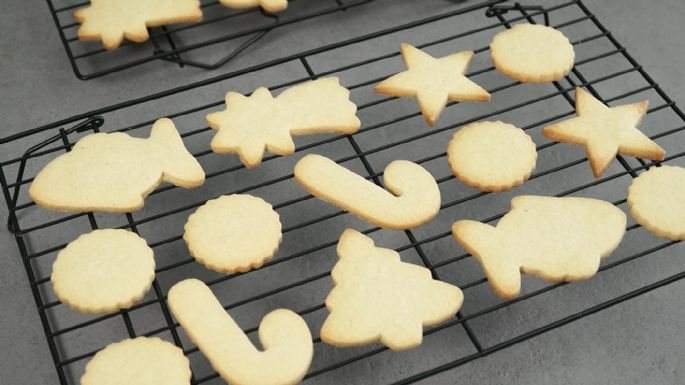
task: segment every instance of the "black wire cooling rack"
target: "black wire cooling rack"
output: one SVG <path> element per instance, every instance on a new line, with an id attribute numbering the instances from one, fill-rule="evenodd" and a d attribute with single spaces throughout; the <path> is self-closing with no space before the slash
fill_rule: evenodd
<path id="1" fill-rule="evenodd" d="M 60 37 L 75 74 L 79 79 L 86 80 L 147 63 L 156 60 L 164 60 L 183 66 L 191 66 L 206 69 L 216 69 L 227 63 L 276 28 L 297 23 L 314 18 L 342 11 L 368 3 L 375 0 L 330 0 L 314 2 L 310 1 L 305 4 L 302 0 L 291 0 L 290 9 L 282 13 L 270 14 L 259 9 L 233 10 L 224 7 L 216 0 L 203 1 L 201 5 L 204 14 L 202 22 L 171 26 L 165 26 L 149 29 L 150 40 L 142 44 L 126 41 L 116 50 L 112 52 L 105 51 L 100 42 L 81 42 L 76 35 L 79 25 L 73 17 L 73 12 L 77 9 L 88 5 L 90 1 L 58 0 L 46 0 Z M 222 53 L 218 56 L 214 54 L 217 50 Z"/>
<path id="2" fill-rule="evenodd" d="M 327 313 L 322 301 L 331 289 L 330 271 L 336 261 L 335 245 L 344 228 L 355 227 L 374 238 L 378 246 L 398 249 L 405 261 L 427 266 L 434 277 L 459 286 L 465 293 L 465 305 L 452 320 L 426 330 L 422 346 L 399 354 L 378 345 L 337 350 L 315 338 L 315 357 L 305 383 L 334 383 L 342 377 L 348 383 L 413 383 L 421 381 L 453 383 L 449 370 L 684 278 L 683 245 L 658 239 L 630 221 L 624 241 L 591 281 L 552 284 L 525 276 L 520 298 L 504 302 L 492 293 L 478 264 L 451 239 L 450 224 L 465 217 L 492 223 L 508 211 L 511 197 L 521 194 L 589 196 L 608 200 L 626 211 L 626 188 L 639 173 L 657 164 L 620 156 L 598 181 L 593 179 L 582 148 L 550 142 L 541 135 L 541 126 L 574 115 L 573 90 L 583 86 L 606 104 L 615 105 L 648 98 L 652 104 L 641 126 L 648 135 L 668 151 L 664 163 L 685 165 L 685 115 L 580 0 L 558 3 L 545 8 L 494 1 L 456 6 L 452 11 L 378 31 L 174 89 L 95 110 L 1 139 L 0 183 L 9 209 L 9 228 L 14 234 L 61 384 L 76 384 L 88 359 L 109 343 L 139 335 L 163 337 L 181 347 L 192 362 L 194 384 L 221 381 L 171 316 L 165 301 L 169 287 L 183 278 L 198 277 L 207 282 L 228 311 L 254 340 L 260 319 L 276 307 L 292 308 L 305 318 L 315 337 Z M 125 131 L 137 136 L 147 136 L 152 123 L 163 115 L 174 119 L 187 145 L 208 172 L 206 184 L 190 191 L 170 186 L 160 187 L 149 196 L 142 211 L 123 215 L 52 213 L 34 206 L 25 193 L 34 174 L 50 160 L 64 152 L 83 135 L 95 131 Z M 364 126 L 353 135 L 299 137 L 296 154 L 288 157 L 267 156 L 259 168 L 247 171 L 234 156 L 212 154 L 207 147 L 213 131 L 204 124 L 205 114 L 222 109 L 224 92 L 231 90 L 249 92 L 263 84 L 277 91 L 312 78 L 335 75 L 351 90 Z M 422 165 L 436 177 L 444 200 L 436 220 L 412 231 L 390 231 L 372 227 L 308 195 L 293 182 L 292 166 L 309 151 L 325 155 L 382 185 L 382 170 L 392 159 L 410 159 Z M 57 252 L 80 234 L 99 227 L 122 227 L 138 232 L 154 248 L 158 273 L 151 292 L 133 308 L 102 316 L 86 316 L 71 310 L 54 298 L 48 275 Z M 256 271 L 225 276 L 203 268 L 189 256 L 182 239 L 182 227 L 188 215 L 208 200 L 227 193 L 251 193 L 269 200 L 282 217 L 285 238 L 275 258 Z M 503 119 L 524 128 L 535 139 L 539 156 L 537 170 L 526 184 L 508 193 L 481 193 L 458 182 L 448 170 L 445 151 L 450 136 L 459 126 L 485 119 Z M 491 104 L 451 103 L 435 127 L 427 127 L 414 101 L 374 95 L 372 85 L 403 68 L 398 50 L 400 41 L 407 41 L 437 56 L 476 47 L 469 76 L 492 92 Z M 564 80 L 546 85 L 522 85 L 495 72 L 486 49 L 493 35 L 513 23 L 546 22 L 563 31 L 573 42 L 577 55 L 575 68 Z"/>

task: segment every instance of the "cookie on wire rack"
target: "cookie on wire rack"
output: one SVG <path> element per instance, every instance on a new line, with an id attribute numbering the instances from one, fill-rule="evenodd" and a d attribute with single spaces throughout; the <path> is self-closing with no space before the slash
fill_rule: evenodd
<path id="1" fill-rule="evenodd" d="M 676 241 L 685 239 L 685 168 L 665 165 L 660 167 L 655 167 L 642 173 L 634 179 L 628 191 L 627 202 L 634 220 L 648 230 L 660 237 Z"/>
<path id="2" fill-rule="evenodd" d="M 576 117 L 543 127 L 543 134 L 556 141 L 584 146 L 595 178 L 599 178 L 619 154 L 657 160 L 664 160 L 665 151 L 637 128 L 647 111 L 649 101 L 645 100 L 639 102 L 612 107 L 608 107 L 589 93 L 581 88 L 576 88 Z"/>
<path id="3" fill-rule="evenodd" d="M 505 75 L 523 83 L 545 83 L 561 79 L 570 72 L 574 65 L 575 55 L 573 46 L 561 32 L 553 28 L 535 24 L 517 24 L 510 29 L 500 32 L 495 36 L 490 45 L 490 53 L 496 69 Z"/>
<path id="4" fill-rule="evenodd" d="M 551 282 L 584 280 L 593 276 L 598 270 L 601 258 L 608 256 L 619 245 L 626 231 L 626 216 L 623 211 L 608 202 L 589 198 L 570 197 L 518 196 L 511 200 L 511 210 L 494 226 L 471 220 L 460 220 L 453 224 L 452 231 L 456 241 L 478 260 L 495 292 L 502 298 L 511 299 L 519 295 L 521 288 L 521 273 L 533 274 Z"/>
<path id="5" fill-rule="evenodd" d="M 434 125 L 449 101 L 463 101 L 486 102 L 490 100 L 490 94 L 485 90 L 465 76 L 467 68 L 474 53 L 470 51 L 463 51 L 440 58 L 436 58 L 408 44 L 401 44 L 401 52 L 407 70 L 392 76 L 375 86 L 374 90 L 380 94 L 401 97 L 415 97 L 426 121 L 430 126 Z"/>
<path id="6" fill-rule="evenodd" d="M 155 263 L 152 249 L 147 245 L 146 241 L 133 232 L 121 229 L 105 229 L 83 234 L 60 251 L 54 263 L 51 278 L 53 289 L 58 299 L 72 308 L 84 313 L 99 314 L 109 313 L 128 308 L 141 299 L 149 291 L 155 276 Z"/>
<path id="7" fill-rule="evenodd" d="M 498 121 L 492 122 L 484 121 L 467 125 L 456 132 L 449 143 L 447 151 L 448 164 L 454 175 L 463 182 L 470 186 L 484 191 L 495 192 L 509 190 L 524 183 L 529 177 L 536 166 L 537 154 L 535 143 L 523 130 L 512 125 Z"/>
<path id="8" fill-rule="evenodd" d="M 137 337 L 110 344 L 98 353 L 87 363 L 84 374 L 81 378 L 81 385 L 190 385 L 191 375 L 190 363 L 180 348 L 171 343 L 155 337 Z"/>
<path id="9" fill-rule="evenodd" d="M 125 38 L 134 42 L 141 43 L 149 39 L 148 27 L 155 27 L 172 24 L 197 22 L 201 21 L 203 16 L 199 0 L 91 0 L 90 6 L 77 10 L 74 14 L 75 18 L 81 25 L 77 32 L 79 40 L 101 40 L 105 49 L 110 50 L 117 49 Z"/>
<path id="10" fill-rule="evenodd" d="M 227 273 L 244 272 L 261 267 L 265 262 L 271 259 L 277 250 L 282 238 L 281 223 L 278 215 L 269 203 L 260 198 L 245 194 L 233 194 L 208 201 L 189 216 L 188 220 L 184 227 L 184 239 L 192 255 L 198 262 L 215 271 Z"/>

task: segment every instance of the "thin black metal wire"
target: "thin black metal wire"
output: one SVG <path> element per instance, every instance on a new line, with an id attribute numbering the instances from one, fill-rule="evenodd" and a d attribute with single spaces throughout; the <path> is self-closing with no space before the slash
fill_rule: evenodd
<path id="1" fill-rule="evenodd" d="M 548 24 L 552 11 L 578 5 L 585 16 L 556 25 L 558 29 L 589 20 L 602 32 L 576 41 L 576 45 L 603 38 L 609 39 L 615 49 L 578 62 L 573 73 L 579 80 L 579 85 L 570 78 L 566 79 L 572 87 L 555 84 L 557 91 L 489 113 L 421 133 L 405 139 L 362 151 L 354 136 L 335 136 L 300 147 L 298 151 L 315 148 L 320 145 L 347 139 L 355 154 L 336 160 L 342 162 L 359 159 L 368 174 L 367 178 L 381 186 L 380 175 L 367 159 L 368 155 L 425 138 L 472 122 L 521 108 L 532 103 L 542 102 L 558 96 L 564 97 L 570 104 L 570 111 L 529 124 L 524 131 L 574 114 L 573 103 L 567 94 L 577 86 L 585 87 L 599 97 L 593 85 L 637 71 L 648 84 L 601 101 L 607 103 L 653 89 L 665 102 L 651 108 L 649 114 L 669 107 L 685 124 L 685 115 L 614 38 L 578 0 L 547 8 L 514 6 L 509 11 L 518 11 L 523 16 L 504 19 L 501 12 L 490 13 L 501 18 L 500 22 L 421 44 L 421 48 L 503 26 L 515 21 L 532 21 L 533 16 L 543 15 Z M 128 313 L 157 303 L 164 316 L 166 325 L 141 334 L 150 336 L 169 331 L 175 343 L 183 349 L 177 330 L 179 325 L 174 322 L 166 306 L 166 297 L 155 280 L 154 298 L 138 303 L 129 309 L 98 317 L 54 330 L 48 321 L 47 310 L 59 305 L 59 301 L 44 303 L 39 285 L 47 283 L 50 277 L 36 278 L 31 263 L 32 259 L 56 252 L 66 245 L 58 245 L 36 252 L 29 252 L 24 241 L 32 232 L 50 227 L 78 217 L 87 216 L 93 229 L 98 227 L 93 214 L 77 214 L 26 228 L 20 227 L 16 212 L 31 207 L 31 203 L 19 204 L 12 194 L 19 194 L 19 188 L 31 181 L 18 176 L 16 183 L 6 181 L 4 168 L 70 148 L 69 139 L 70 131 L 62 128 L 58 131 L 64 145 L 47 148 L 48 143 L 23 156 L 0 162 L 0 181 L 10 214 L 10 223 L 16 231 L 16 239 L 61 384 L 68 384 L 64 368 L 76 362 L 92 356 L 96 350 L 71 357 L 60 357 L 57 338 L 114 317 L 122 316 L 129 335 L 137 336 Z M 492 1 L 384 30 L 250 68 L 130 101 L 124 102 L 1 139 L 0 144 L 7 144 L 47 130 L 75 124 L 90 116 L 118 110 L 273 66 L 295 59 L 300 60 L 308 74 L 307 78 L 293 80 L 271 88 L 278 89 L 312 78 L 333 74 L 397 56 L 397 51 L 320 73 L 315 72 L 308 64 L 307 56 L 365 41 L 404 29 L 412 28 L 449 17 L 480 10 L 499 1 Z M 411 383 L 479 358 L 560 326 L 683 278 L 682 272 L 656 282 L 496 345 L 484 348 L 468 325 L 467 321 L 565 285 L 561 282 L 465 316 L 460 314 L 452 320 L 425 331 L 426 336 L 459 324 L 463 327 L 476 348 L 476 353 L 414 375 L 397 383 Z M 395 250 L 400 251 L 413 249 L 437 279 L 441 278 L 437 270 L 468 257 L 465 253 L 433 264 L 421 246 L 452 235 L 449 231 L 419 239 L 411 230 L 406 233 L 408 243 Z M 613 55 L 624 55 L 631 67 L 587 81 L 578 67 Z M 229 310 L 327 278 L 330 270 L 238 300 L 223 307 Z M 640 171 L 660 162 L 643 162 L 635 168 L 624 163 L 625 170 L 569 189 L 556 195 L 564 196 L 626 176 L 634 176 Z M 312 371 L 306 377 L 311 378 L 383 352 L 386 348 L 380 347 Z M 202 201 L 137 220 L 128 213 L 125 227 L 137 232 L 137 226 L 197 207 Z M 334 246 L 337 240 L 332 240 L 268 262 L 262 268 L 271 268 L 285 262 Z M 675 242 L 668 242 L 601 266 L 601 272 L 672 246 Z M 284 233 L 312 225 L 345 214 L 344 210 L 335 212 L 284 228 Z M 587 162 L 587 158 L 580 158 L 533 174 L 531 180 Z M 418 116 L 418 111 L 362 128 L 361 132 L 378 129 Z M 476 193 L 441 204 L 441 210 L 481 198 L 489 193 Z M 293 175 L 286 175 L 233 192 L 245 192 L 290 179 Z M 194 262 L 191 257 L 156 269 L 158 274 Z M 178 112 L 173 116 L 180 116 L 222 105 L 220 101 Z M 310 199 L 310 194 L 273 205 L 277 210 Z M 461 286 L 463 291 L 487 283 L 486 278 L 478 278 Z M 153 248 L 183 239 L 179 234 L 150 244 Z M 685 130 L 685 125 L 653 135 L 652 139 L 661 138 Z M 325 304 L 315 304 L 299 311 L 302 316 L 322 310 Z M 208 281 L 207 285 L 214 285 L 248 273 L 224 276 Z M 240 170 L 242 165 L 208 173 L 209 177 Z M 416 162 L 421 164 L 445 157 L 444 153 L 430 155 Z M 149 126 L 152 121 L 135 124 L 118 130 L 126 131 Z M 387 102 L 395 98 L 383 98 L 360 106 L 360 109 Z M 370 85 L 381 79 L 373 79 L 348 87 L 353 89 Z M 515 82 L 489 90 L 494 93 L 519 85 Z M 216 373 L 192 381 L 199 384 L 217 377 Z M 204 132 L 209 128 L 202 128 L 183 134 L 184 138 Z M 685 157 L 685 151 L 665 158 L 665 162 Z M 491 223 L 505 214 L 501 213 L 482 220 Z M 538 151 L 553 147 L 556 143 L 538 145 Z M 257 332 L 257 325 L 244 329 L 247 334 Z M 472 76 L 494 70 L 488 68 L 468 74 Z M 439 184 L 454 178 L 450 175 L 437 180 Z M 174 187 L 161 187 L 154 194 L 162 193 Z M 185 349 L 186 354 L 196 354 L 197 348 Z M 377 227 L 364 230 L 366 234 L 381 230 Z M 201 157 L 210 152 L 204 151 L 194 155 Z M 637 229 L 640 225 L 632 225 L 626 231 Z M 625 205 L 625 198 L 613 203 Z M 486 52 L 486 46 L 475 51 Z M 264 161 L 278 158 L 270 155 Z"/>

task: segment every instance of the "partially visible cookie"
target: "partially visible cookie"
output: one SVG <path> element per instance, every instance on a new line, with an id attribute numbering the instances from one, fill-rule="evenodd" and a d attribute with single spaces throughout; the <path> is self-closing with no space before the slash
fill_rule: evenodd
<path id="1" fill-rule="evenodd" d="M 238 9 L 244 9 L 256 7 L 260 6 L 266 11 L 272 13 L 283 11 L 287 8 L 288 4 L 288 0 L 219 0 L 221 4 L 227 7 Z"/>
<path id="2" fill-rule="evenodd" d="M 197 279 L 187 279 L 175 284 L 168 292 L 168 304 L 174 316 L 187 334 L 209 361 L 212 366 L 226 382 L 232 385 L 293 385 L 299 383 L 308 371 L 313 355 L 313 344 L 312 337 L 306 322 L 294 312 L 286 309 L 277 309 L 271 312 L 262 319 L 258 332 L 261 349 L 256 348 L 248 337 L 228 313 L 206 285 Z"/>
<path id="3" fill-rule="evenodd" d="M 490 101 L 489 93 L 465 76 L 468 65 L 473 55 L 473 51 L 463 51 L 440 58 L 435 58 L 424 52 L 408 44 L 401 44 L 401 51 L 407 70 L 394 75 L 375 86 L 375 91 L 385 95 L 404 97 L 415 97 L 428 124 L 432 126 L 436 122 L 449 100 L 454 101 Z"/>
<path id="4" fill-rule="evenodd" d="M 636 222 L 660 237 L 675 241 L 680 240 L 685 240 L 685 168 L 664 165 L 660 167 L 654 167 L 647 171 L 640 174 L 632 183 L 628 190 L 627 203 Z"/>
<path id="5" fill-rule="evenodd" d="M 139 337 L 111 344 L 99 352 L 87 363 L 84 374 L 81 378 L 81 385 L 190 385 L 191 371 L 189 361 L 184 355 L 182 350 L 176 346 L 158 338 Z"/>
<path id="6" fill-rule="evenodd" d="M 77 10 L 74 14 L 75 18 L 81 25 L 77 33 L 79 40 L 102 40 L 103 46 L 109 50 L 116 49 L 125 38 L 138 43 L 148 40 L 149 36 L 147 27 L 154 27 L 171 24 L 197 22 L 202 21 L 202 13 L 199 0 L 91 0 L 89 7 Z"/>
<path id="7" fill-rule="evenodd" d="M 500 297 L 510 299 L 518 296 L 521 289 L 521 273 L 533 274 L 552 282 L 585 280 L 593 276 L 598 270 L 601 258 L 608 256 L 620 243 L 626 230 L 626 216 L 623 211 L 608 202 L 595 199 L 571 197 L 518 196 L 511 200 L 512 209 L 499 220 L 496 227 L 472 220 L 460 220 L 453 224 L 452 229 L 455 239 L 480 262 L 491 286 Z"/>
<path id="8" fill-rule="evenodd" d="M 505 191 L 522 184 L 530 176 L 536 165 L 537 153 L 535 144 L 530 137 L 521 129 L 509 124 L 499 121 L 491 122 L 485 121 L 470 124 L 457 131 L 448 145 L 447 156 L 450 168 L 456 177 L 470 186 L 485 191 Z"/>
<path id="9" fill-rule="evenodd" d="M 570 72 L 574 65 L 575 53 L 572 45 L 566 36 L 556 29 L 541 25 L 524 23 L 515 25 L 510 29 L 500 32 L 495 36 L 490 45 L 490 53 L 496 69 L 503 74 L 523 83 L 545 83 L 561 79 Z"/>
<path id="10" fill-rule="evenodd" d="M 155 276 L 155 263 L 152 250 L 142 238 L 130 231 L 119 229 L 93 230 L 68 244 L 58 255 L 53 265 L 51 280 L 55 294 L 62 302 L 81 312 L 97 314 L 108 313 L 128 308 L 141 299 L 150 288 Z"/>
<path id="11" fill-rule="evenodd" d="M 219 272 L 229 273 L 242 272 L 261 267 L 264 262 L 270 260 L 276 251 L 282 239 L 281 224 L 278 213 L 273 210 L 271 205 L 260 198 L 244 194 L 232 194 L 209 201 L 190 215 L 185 225 L 184 239 L 192 255 L 196 260 L 209 268 Z"/>
<path id="12" fill-rule="evenodd" d="M 310 154 L 299 160 L 294 169 L 295 180 L 312 195 L 337 206 L 369 222 L 381 227 L 392 229 L 408 229 L 418 227 L 436 216 L 440 208 L 440 190 L 432 175 L 418 164 L 404 160 L 395 160 L 386 167 L 383 177 L 384 183 L 389 191 L 338 164 L 332 160 L 320 155 Z"/>
<path id="13" fill-rule="evenodd" d="M 393 350 L 406 350 L 422 344 L 423 327 L 438 324 L 454 316 L 463 303 L 463 294 L 458 287 L 432 278 L 430 270 L 410 263 L 403 263 L 396 251 L 375 246 L 372 239 L 353 229 L 347 229 L 342 235 L 336 249 L 340 259 L 331 272 L 335 286 L 326 299 L 326 306 L 330 312 L 322 327 L 320 334 L 323 342 L 342 347 L 364 345 L 380 341 Z"/>
<path id="14" fill-rule="evenodd" d="M 581 88 L 576 88 L 576 117 L 547 126 L 543 128 L 543 134 L 556 141 L 584 146 L 595 178 L 599 178 L 614 160 L 617 154 L 639 157 L 655 160 L 664 160 L 665 151 L 637 128 L 647 111 L 648 105 L 648 100 L 612 107 L 608 107 L 589 93 Z"/>

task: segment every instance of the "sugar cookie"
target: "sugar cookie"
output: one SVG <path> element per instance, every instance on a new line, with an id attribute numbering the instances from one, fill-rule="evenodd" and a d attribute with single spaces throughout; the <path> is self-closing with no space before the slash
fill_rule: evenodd
<path id="1" fill-rule="evenodd" d="M 336 249 L 340 259 L 331 272 L 335 286 L 326 299 L 326 305 L 330 313 L 323 325 L 320 334 L 324 342 L 341 347 L 363 345 L 379 341 L 394 350 L 406 350 L 420 345 L 423 337 L 423 326 L 431 326 L 445 321 L 455 315 L 463 303 L 463 294 L 459 288 L 441 281 L 432 279 L 430 270 L 410 263 L 401 262 L 399 254 L 393 250 L 375 247 L 372 239 L 352 229 L 347 229 L 342 235 Z"/>
<path id="2" fill-rule="evenodd" d="M 390 229 L 406 229 L 418 227 L 433 218 L 438 213 L 440 206 L 440 190 L 431 174 L 417 164 L 403 160 L 395 160 L 386 167 L 384 175 L 384 182 L 389 192 L 329 159 L 315 154 L 309 154 L 301 159 L 295 166 L 294 175 L 297 182 L 312 195 L 341 208 L 375 225 Z"/>
<path id="3" fill-rule="evenodd" d="M 260 6 L 266 11 L 272 13 L 283 11 L 287 8 L 288 4 L 288 0 L 218 0 L 224 6 L 237 9 L 244 9 L 256 7 Z"/>
<path id="4" fill-rule="evenodd" d="M 273 210 L 271 205 L 260 198 L 245 194 L 233 194 L 208 201 L 189 217 L 185 226 L 184 239 L 189 248 L 191 254 L 199 262 L 213 270 L 227 273 L 244 272 L 261 267 L 264 262 L 271 259 L 280 244 L 282 236 L 279 215 Z"/>
<path id="5" fill-rule="evenodd" d="M 86 365 L 85 372 L 81 379 L 80 385 L 190 385 L 191 371 L 189 362 L 181 349 L 174 345 L 158 338 L 139 337 L 111 344 L 97 353 Z"/>
<path id="6" fill-rule="evenodd" d="M 512 199 L 512 210 L 503 217 L 495 227 L 475 221 L 467 220 L 457 221 L 452 228 L 454 236 L 459 243 L 480 262 L 491 285 L 499 296 L 509 299 L 519 296 L 521 283 L 520 272 L 537 275 L 548 281 L 576 281 L 590 278 L 597 272 L 601 258 L 608 256 L 619 244 L 625 232 L 626 216 L 622 211 L 610 203 L 596 199 L 569 197 L 561 198 L 534 196 L 519 196 Z"/>
<path id="7" fill-rule="evenodd" d="M 60 251 L 53 265 L 51 280 L 55 294 L 64 303 L 81 312 L 97 314 L 109 313 L 130 307 L 144 296 L 150 288 L 155 276 L 155 264 L 153 251 L 142 238 L 130 231 L 119 229 L 93 230 L 77 238 Z"/>
<path id="8" fill-rule="evenodd" d="M 340 85 L 337 77 L 329 77 L 303 83 L 288 89 L 275 98 L 271 94 L 268 89 L 261 87 L 248 97 L 236 92 L 226 93 L 226 110 L 207 115 L 208 125 L 218 131 L 211 142 L 211 150 L 217 153 L 238 153 L 242 162 L 247 168 L 259 167 L 265 150 L 284 156 L 293 154 L 296 149 L 291 135 L 305 135 L 323 133 L 338 133 L 351 134 L 356 132 L 361 124 L 356 115 L 357 106 L 349 100 L 350 91 Z"/>
<path id="9" fill-rule="evenodd" d="M 655 167 L 639 175 L 632 183 L 628 190 L 627 202 L 634 220 L 648 230 L 660 237 L 675 241 L 680 240 L 685 240 L 685 168 L 664 165 L 660 167 Z"/>
<path id="10" fill-rule="evenodd" d="M 162 182 L 169 182 L 180 187 L 189 188 L 196 187 L 204 183 L 205 175 L 199 163 L 185 148 L 183 142 L 171 120 L 165 118 L 156 121 L 148 139 L 135 138 L 123 133 L 98 133 L 85 136 L 74 145 L 73 150 L 54 159 L 40 171 L 31 185 L 28 192 L 32 200 L 42 207 L 60 211 L 83 212 L 97 211 L 112 212 L 130 212 L 143 208 L 143 199 Z"/>
<path id="11" fill-rule="evenodd" d="M 172 24 L 198 22 L 202 20 L 202 13 L 199 0 L 90 0 L 90 6 L 78 10 L 73 14 L 81 26 L 76 34 L 80 40 L 102 40 L 103 46 L 109 50 L 116 49 L 125 38 L 138 43 L 148 40 L 149 36 L 147 27 L 155 27 Z"/>
<path id="12" fill-rule="evenodd" d="M 449 100 L 454 101 L 490 101 L 490 94 L 465 76 L 468 65 L 473 55 L 473 51 L 464 51 L 440 58 L 435 58 L 420 50 L 408 44 L 401 44 L 401 51 L 407 70 L 394 75 L 375 86 L 375 91 L 385 95 L 403 97 L 415 97 L 428 124 L 432 126 L 436 122 Z"/>
<path id="13" fill-rule="evenodd" d="M 259 352 L 205 284 L 195 279 L 188 279 L 173 285 L 168 294 L 168 303 L 175 317 L 199 349 L 208 359 L 212 366 L 225 381 L 233 385 L 257 385 L 261 384 L 280 385 L 296 384 L 304 377 L 310 365 L 313 354 L 313 341 L 307 325 L 303 319 L 294 312 L 284 309 L 274 310 L 262 319 L 259 329 L 259 338 L 264 350 Z"/>
<path id="14" fill-rule="evenodd" d="M 648 100 L 635 103 L 622 105 L 615 107 L 608 107 L 581 88 L 576 88 L 576 117 L 544 127 L 543 134 L 555 141 L 585 146 L 592 170 L 595 177 L 598 179 L 615 158 L 617 154 L 639 157 L 655 160 L 663 160 L 665 153 L 663 149 L 636 128 L 648 109 Z"/>
<path id="15" fill-rule="evenodd" d="M 510 29 L 500 32 L 495 36 L 490 45 L 490 53 L 496 69 L 503 74 L 523 83 L 544 83 L 559 80 L 569 73 L 574 65 L 575 55 L 573 46 L 561 32 L 553 28 L 541 25 L 524 23 L 515 25 Z"/>
<path id="16" fill-rule="evenodd" d="M 520 185 L 527 180 L 535 168 L 537 156 L 536 146 L 530 137 L 521 129 L 501 121 L 491 122 L 486 122 L 471 123 L 457 131 L 449 143 L 447 151 L 447 157 L 450 168 L 455 176 L 468 185 L 483 191 L 505 191 Z"/>

